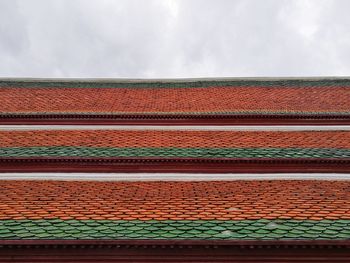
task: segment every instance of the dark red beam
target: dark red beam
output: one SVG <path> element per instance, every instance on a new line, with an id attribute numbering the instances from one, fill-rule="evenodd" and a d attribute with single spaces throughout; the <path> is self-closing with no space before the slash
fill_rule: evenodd
<path id="1" fill-rule="evenodd" d="M 9 240 L 0 239 L 0 247 L 9 246 L 56 246 L 136 246 L 149 247 L 158 246 L 167 247 L 184 246 L 205 246 L 209 247 L 226 246 L 234 246 L 251 248 L 252 247 L 264 247 L 268 248 L 275 247 L 339 247 L 350 248 L 350 239 L 337 240 L 317 239 L 319 240 L 304 239 L 296 240 L 298 239 L 272 240 L 243 240 L 237 239 L 227 240 L 213 239 L 209 240 L 201 239 L 195 240 L 197 239 L 16 239 L 7 239 Z"/>
<path id="2" fill-rule="evenodd" d="M 334 115 L 320 114 L 310 115 L 294 114 L 266 115 L 218 115 L 159 115 L 155 114 L 149 115 L 115 115 L 63 114 L 0 114 L 0 125 L 29 124 L 55 124 L 70 125 L 74 124 L 87 125 L 99 124 L 100 125 L 350 125 L 350 115 Z"/>
<path id="3" fill-rule="evenodd" d="M 281 263 L 294 262 L 349 262 L 350 254 L 350 248 L 349 241 L 344 240 L 336 241 L 319 241 L 315 240 L 297 241 L 248 241 L 234 240 L 232 241 L 188 240 L 75 240 L 0 240 L 0 261 L 3 262 L 277 262 Z"/>
<path id="4" fill-rule="evenodd" d="M 350 173 L 350 159 L 290 159 L 269 159 L 265 158 L 255 159 L 231 159 L 219 158 L 215 159 L 195 158 L 81 158 L 77 157 L 51 158 L 47 157 L 35 158 L 7 158 L 0 158 L 0 172 L 137 172 L 154 172 L 203 173 L 295 173 L 299 172 L 318 173 Z"/>

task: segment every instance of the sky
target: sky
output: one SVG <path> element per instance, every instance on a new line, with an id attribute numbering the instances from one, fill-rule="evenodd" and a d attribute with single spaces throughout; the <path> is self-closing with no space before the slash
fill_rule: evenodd
<path id="1" fill-rule="evenodd" d="M 131 78 L 164 78 L 294 76 L 350 76 L 350 0 L 344 0 L 0 0 L 0 77 Z"/>

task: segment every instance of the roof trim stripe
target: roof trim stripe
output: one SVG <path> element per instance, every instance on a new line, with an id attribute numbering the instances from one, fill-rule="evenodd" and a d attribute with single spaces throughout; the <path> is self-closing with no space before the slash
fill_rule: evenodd
<path id="1" fill-rule="evenodd" d="M 234 88 L 241 87 L 247 87 L 260 86 L 258 87 L 280 88 L 286 86 L 296 88 L 321 87 L 349 87 L 350 83 L 350 79 L 341 79 L 333 80 L 335 79 L 313 80 L 302 80 L 294 79 L 292 80 L 219 80 L 205 81 L 201 80 L 195 81 L 185 81 L 181 82 L 171 81 L 148 81 L 146 82 L 142 81 L 114 82 L 100 81 L 96 82 L 88 81 L 42 81 L 8 81 L 0 80 L 0 89 L 3 88 L 114 88 L 143 89 L 153 89 L 157 88 L 164 89 L 182 88 L 184 89 L 199 88 L 222 87 L 230 87 Z"/>
<path id="2" fill-rule="evenodd" d="M 194 125 L 190 126 L 168 126 L 160 125 L 156 126 L 146 125 L 121 125 L 117 126 L 113 125 L 29 125 L 31 126 L 23 125 L 0 125 L 0 131 L 4 131 L 17 130 L 21 131 L 38 130 L 106 130 L 175 130 L 193 130 L 204 131 L 208 130 L 223 131 L 350 131 L 350 126 L 345 125 L 323 126 L 313 126 L 309 125 L 301 126 L 283 126 L 279 125 L 273 126 L 264 126 L 260 125 L 244 126 L 240 125 L 234 126 L 207 126 L 209 125 L 203 126 Z"/>
<path id="3" fill-rule="evenodd" d="M 182 82 L 199 81 L 203 80 L 204 81 L 227 80 L 311 80 L 309 81 L 316 80 L 323 80 L 327 79 L 332 80 L 350 80 L 350 76 L 306 76 L 270 77 L 221 77 L 187 78 L 29 78 L 31 77 L 23 78 L 1 77 L 0 80 L 11 81 L 50 81 L 54 80 L 61 81 L 70 81 L 68 82 L 75 81 L 85 81 L 104 82 L 108 81 L 109 82 L 149 82 L 156 81 L 163 82 L 161 81 L 169 82 L 167 81 L 176 82 Z"/>
<path id="4" fill-rule="evenodd" d="M 135 115 L 123 114 L 119 115 L 107 114 L 0 114 L 0 125 L 7 125 L 15 124 L 20 125 L 31 125 L 35 124 L 48 125 L 54 124 L 71 125 L 77 124 L 84 125 L 219 125 L 223 126 L 230 125 L 314 125 L 350 125 L 350 115 L 338 114 L 323 115 L 319 114 L 310 115 L 306 114 L 264 114 L 258 114 L 214 115 L 201 115 L 195 114 L 191 115 L 181 114 L 163 115 L 157 114 Z"/>
<path id="5" fill-rule="evenodd" d="M 278 147 L 260 148 L 210 148 L 206 147 L 200 148 L 161 147 L 157 148 L 147 147 L 95 147 L 73 146 L 18 146 L 16 147 L 0 147 L 0 157 L 23 157 L 73 157 L 106 158 L 170 158 L 196 158 L 200 159 L 211 158 L 215 159 L 222 158 L 227 160 L 234 159 L 288 159 L 306 159 L 310 158 L 315 159 L 345 159 L 350 158 L 350 149 L 324 148 L 303 148 L 299 147 L 287 148 Z"/>
<path id="6" fill-rule="evenodd" d="M 54 85 L 56 84 L 61 85 L 69 84 L 78 85 L 82 85 L 92 83 L 99 85 L 108 84 L 112 84 L 114 85 L 119 84 L 123 85 L 127 84 L 133 86 L 139 86 L 145 84 L 146 86 L 153 85 L 158 83 L 163 85 L 166 84 L 173 84 L 176 86 L 183 84 L 189 85 L 193 87 L 197 86 L 198 83 L 200 87 L 216 85 L 220 83 L 227 85 L 233 84 L 237 86 L 239 82 L 244 85 L 251 85 L 258 81 L 259 84 L 264 83 L 267 85 L 276 84 L 282 81 L 287 82 L 291 85 L 295 85 L 297 86 L 310 84 L 315 85 L 315 83 L 322 82 L 323 87 L 328 81 L 333 84 L 342 84 L 345 82 L 348 86 L 350 81 L 350 76 L 338 77 L 243 77 L 232 77 L 210 78 L 187 78 L 141 79 L 115 78 L 0 78 L 0 86 L 4 84 L 9 84 L 20 83 L 25 86 L 30 85 L 34 83 Z"/>
<path id="7" fill-rule="evenodd" d="M 260 174 L 215 174 L 173 173 L 1 173 L 0 181 L 7 180 L 40 180 L 45 181 L 49 180 L 60 181 L 237 181 L 276 180 L 312 180 L 335 181 L 350 181 L 350 173 L 346 174 L 328 173 L 320 174 L 322 173 L 302 173 L 270 174 L 272 173 Z"/>
<path id="8" fill-rule="evenodd" d="M 12 157 L 8 158 L 0 158 L 0 172 L 87 172 L 91 173 L 106 172 L 122 173 L 127 172 L 152 173 L 301 173 L 305 172 L 314 173 L 350 173 L 350 159 L 315 159 L 311 158 L 287 159 L 268 159 L 264 158 L 258 159 L 232 159 L 218 158 L 214 159 L 198 158 L 84 158 L 70 157 L 62 158 L 37 157 L 33 158 L 27 157 Z"/>

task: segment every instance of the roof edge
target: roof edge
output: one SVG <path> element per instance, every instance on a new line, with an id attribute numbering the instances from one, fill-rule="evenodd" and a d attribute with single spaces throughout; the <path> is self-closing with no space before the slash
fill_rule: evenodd
<path id="1" fill-rule="evenodd" d="M 69 157 L 2 157 L 0 160 L 0 172 L 4 173 L 23 172 L 78 172 L 101 173 L 105 172 L 114 173 L 128 173 L 132 172 L 143 173 L 241 173 L 344 173 L 350 173 L 350 160 L 346 158 L 302 158 L 292 159 L 276 158 L 272 159 L 268 158 L 251 159 L 243 158 L 236 159 L 218 158 L 153 158 L 128 157 L 124 158 L 119 157 L 115 158 Z"/>
<path id="2" fill-rule="evenodd" d="M 144 115 L 140 115 L 121 114 L 117 115 L 109 114 L 0 114 L 0 125 L 14 125 L 39 124 L 43 125 L 58 124 L 73 125 L 71 124 L 92 125 L 109 125 L 107 124 L 116 125 L 223 125 L 301 125 L 350 125 L 350 117 L 343 114 L 300 114 L 296 115 L 286 114 L 248 114 L 224 115 L 220 114 L 210 115 L 200 115 L 196 114 L 192 115 L 176 114 L 171 115 L 167 114 L 163 115 L 156 114 Z"/>
<path id="3" fill-rule="evenodd" d="M 350 248 L 350 240 L 197 240 L 183 239 L 173 240 L 165 239 L 161 240 L 133 239 L 117 239 L 113 240 L 103 239 L 105 240 L 97 239 L 83 239 L 79 240 L 55 239 L 57 240 L 49 239 L 26 239 L 24 240 L 0 240 L 0 246 L 26 246 L 30 245 L 39 246 L 55 246 L 59 245 L 66 246 L 124 246 L 171 246 L 169 247 L 178 246 L 234 246 L 247 247 L 251 248 L 256 246 L 261 247 L 291 247 L 289 246 L 298 247 L 327 247 L 332 246 L 336 247 L 345 246 Z"/>
<path id="4" fill-rule="evenodd" d="M 150 182 L 154 181 L 173 182 L 215 181 L 268 181 L 272 180 L 285 181 L 311 180 L 312 181 L 350 181 L 350 173 L 346 174 L 330 173 L 279 173 L 275 174 L 271 173 L 266 173 L 262 174 L 256 173 L 247 174 L 233 173 L 222 174 L 218 173 L 214 174 L 188 173 L 159 173 L 161 174 L 153 173 L 53 173 L 55 172 L 47 173 L 34 173 L 2 173 L 0 181 L 8 180 L 23 181 L 91 181 L 104 182 L 102 181 L 111 182 Z"/>
<path id="5" fill-rule="evenodd" d="M 0 77 L 0 81 L 5 81 L 28 82 L 53 82 L 51 81 L 60 82 L 92 82 L 101 83 L 105 82 L 112 83 L 136 83 L 159 82 L 187 82 L 210 81 L 243 81 L 260 80 L 264 81 L 296 80 L 318 81 L 321 80 L 350 80 L 350 76 L 312 76 L 308 77 L 304 76 L 297 77 L 299 76 L 288 77 L 285 76 L 281 77 L 220 77 L 186 78 L 39 78 L 23 77 L 19 78 L 13 77 Z"/>

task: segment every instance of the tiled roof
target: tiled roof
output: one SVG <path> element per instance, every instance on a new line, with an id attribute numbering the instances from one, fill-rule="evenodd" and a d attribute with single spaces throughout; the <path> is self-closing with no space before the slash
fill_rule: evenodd
<path id="1" fill-rule="evenodd" d="M 17 172 L 26 171 L 34 172 L 47 171 L 94 172 L 112 171 L 117 172 L 261 172 L 301 172 L 306 170 L 310 172 L 350 172 L 350 131 L 244 131 L 186 130 L 46 130 L 14 131 L 0 131 L 0 172 Z"/>
<path id="2" fill-rule="evenodd" d="M 350 239 L 350 182 L 346 181 L 222 181 L 200 182 L 137 182 L 29 181 L 0 181 L 0 239 L 232 239 L 272 239 L 276 240 L 285 239 L 341 239 Z"/>
<path id="3" fill-rule="evenodd" d="M 150 157 L 173 158 L 276 158 L 350 158 L 350 131 L 226 131 L 170 130 L 36 130 L 34 131 L 0 131 L 0 157 L 99 157 L 134 157 L 145 158 Z"/>
<path id="4" fill-rule="evenodd" d="M 0 239 L 7 239 L 211 239 L 350 239 L 350 182 L 346 181 L 224 181 L 202 182 L 106 182 L 30 181 L 0 181 Z"/>
<path id="5" fill-rule="evenodd" d="M 1 98 L 0 113 L 5 114 L 107 114 L 154 114 L 158 115 L 167 114 L 208 115 L 222 114 L 226 115 L 235 114 L 251 114 L 255 115 L 266 114 L 292 114 L 296 115 L 305 114 L 317 115 L 322 114 L 333 114 L 350 115 L 350 79 L 334 79 L 308 80 L 298 79 L 252 80 L 208 80 L 174 81 L 93 81 L 86 80 L 76 81 L 60 81 L 56 80 L 38 81 L 0 80 L 0 94 Z"/>

